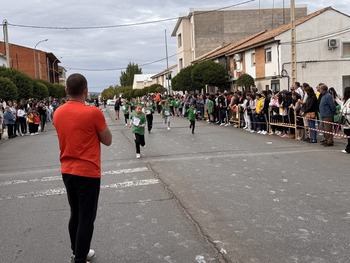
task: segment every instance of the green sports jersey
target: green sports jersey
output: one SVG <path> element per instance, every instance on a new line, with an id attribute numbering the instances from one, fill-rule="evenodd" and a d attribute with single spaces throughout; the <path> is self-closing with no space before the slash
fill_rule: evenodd
<path id="1" fill-rule="evenodd" d="M 123 113 L 125 114 L 129 114 L 129 106 L 130 105 L 126 104 L 122 106 Z"/>
<path id="2" fill-rule="evenodd" d="M 153 107 L 147 107 L 149 108 L 145 108 L 145 113 L 146 115 L 150 115 L 154 113 L 154 111 Z"/>
<path id="3" fill-rule="evenodd" d="M 213 108 L 214 104 L 212 100 L 209 100 L 208 105 L 208 109 L 207 110 L 210 115 L 213 111 Z"/>
<path id="4" fill-rule="evenodd" d="M 188 119 L 191 121 L 195 121 L 196 119 L 197 109 L 195 108 L 190 107 L 187 111 L 188 115 Z"/>
<path id="5" fill-rule="evenodd" d="M 144 134 L 146 119 L 145 115 L 142 113 L 139 114 L 133 113 L 131 117 L 132 131 L 132 133 L 136 133 L 141 135 L 145 135 Z"/>
<path id="6" fill-rule="evenodd" d="M 163 107 L 162 110 L 164 118 L 165 117 L 170 116 L 170 111 L 171 113 L 170 107 Z"/>

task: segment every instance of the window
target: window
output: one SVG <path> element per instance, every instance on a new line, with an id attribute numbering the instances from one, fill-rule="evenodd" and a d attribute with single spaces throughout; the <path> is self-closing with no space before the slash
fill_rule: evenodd
<path id="1" fill-rule="evenodd" d="M 347 42 L 343 43 L 343 57 L 350 57 L 350 42 L 346 43 Z"/>
<path id="2" fill-rule="evenodd" d="M 182 45 L 182 41 L 181 34 L 179 34 L 178 37 L 177 41 L 178 43 L 178 47 L 181 47 Z"/>
<path id="3" fill-rule="evenodd" d="M 265 63 L 269 63 L 272 62 L 272 53 L 271 48 L 267 48 L 266 50 L 265 48 Z"/>
<path id="4" fill-rule="evenodd" d="M 183 59 L 181 59 L 183 58 L 179 59 L 179 69 L 181 70 L 183 67 Z"/>
<path id="5" fill-rule="evenodd" d="M 278 80 L 272 80 L 271 83 L 271 89 L 273 92 L 277 92 L 280 91 L 280 81 Z"/>
<path id="6" fill-rule="evenodd" d="M 251 65 L 252 67 L 255 66 L 255 53 L 252 53 L 251 56 Z"/>

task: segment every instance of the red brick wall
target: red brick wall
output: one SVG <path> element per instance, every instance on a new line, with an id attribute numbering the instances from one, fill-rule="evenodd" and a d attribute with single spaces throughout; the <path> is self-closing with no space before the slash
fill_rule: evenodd
<path id="1" fill-rule="evenodd" d="M 12 44 L 9 45 L 10 61 L 10 67 L 14 69 L 18 70 L 28 75 L 33 78 L 35 77 L 34 62 L 34 49 L 21 46 Z M 36 65 L 37 77 L 39 80 L 39 70 L 41 70 L 41 75 L 43 80 L 49 80 L 47 74 L 47 69 L 46 52 L 41 51 L 36 49 L 35 51 L 36 57 Z M 0 41 L 0 53 L 5 54 L 5 43 Z M 39 69 L 38 53 L 40 57 L 40 67 Z"/>

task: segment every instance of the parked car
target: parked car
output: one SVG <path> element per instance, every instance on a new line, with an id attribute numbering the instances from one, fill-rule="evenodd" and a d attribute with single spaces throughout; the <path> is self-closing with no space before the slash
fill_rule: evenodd
<path id="1" fill-rule="evenodd" d="M 114 106 L 116 101 L 117 100 L 109 99 L 107 101 L 107 105 L 110 106 Z"/>

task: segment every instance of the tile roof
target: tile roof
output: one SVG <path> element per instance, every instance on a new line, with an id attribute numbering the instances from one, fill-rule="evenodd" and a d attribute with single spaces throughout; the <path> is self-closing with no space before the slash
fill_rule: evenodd
<path id="1" fill-rule="evenodd" d="M 168 68 L 160 72 L 155 75 L 152 76 L 152 78 L 155 78 L 166 74 L 164 73 L 168 73 L 167 72 L 172 70 L 173 69 L 177 67 L 177 64 L 176 64 L 172 66 L 171 66 Z"/>
<path id="2" fill-rule="evenodd" d="M 196 63 L 207 60 L 229 55 L 257 45 L 263 43 L 263 42 L 274 41 L 275 37 L 291 29 L 291 24 L 289 23 L 268 31 L 262 31 L 248 37 L 232 43 L 224 46 L 220 49 L 216 49 L 197 59 L 191 63 Z M 303 17 L 296 20 L 295 25 L 297 26 L 325 12 L 331 10 L 335 10 L 331 7 L 327 7 L 322 9 Z"/>

